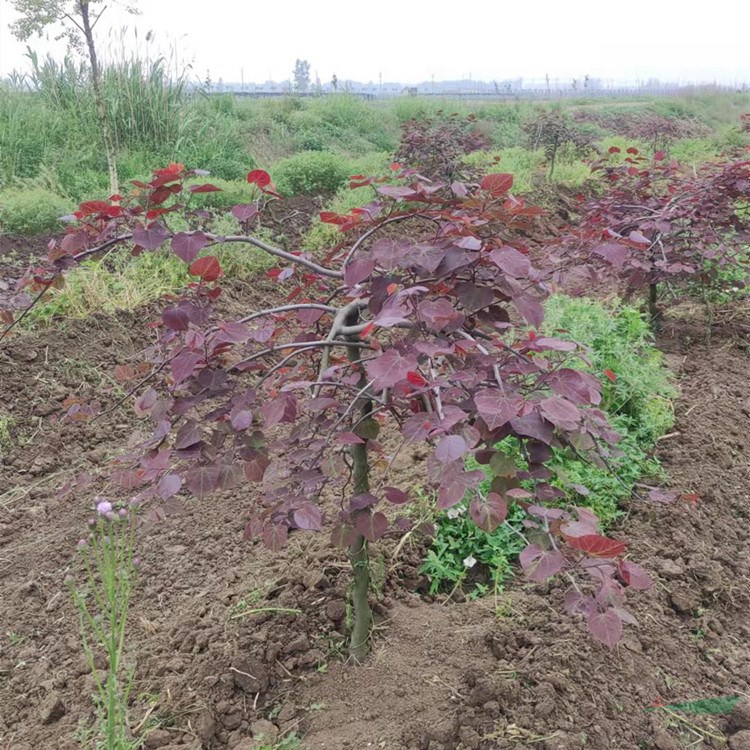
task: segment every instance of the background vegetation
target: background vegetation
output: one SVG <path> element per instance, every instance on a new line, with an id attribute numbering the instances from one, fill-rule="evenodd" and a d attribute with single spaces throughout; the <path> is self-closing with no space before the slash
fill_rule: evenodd
<path id="1" fill-rule="evenodd" d="M 382 167 L 398 147 L 402 125 L 413 118 L 476 115 L 475 127 L 489 148 L 466 157 L 467 164 L 483 168 L 494 165 L 515 175 L 517 192 L 529 191 L 549 177 L 544 148 L 529 149 L 529 127 L 542 112 L 559 109 L 567 126 L 594 151 L 614 145 L 639 145 L 637 135 L 645 120 L 681 122 L 683 137 L 667 144 L 675 157 L 695 164 L 748 143 L 748 135 L 739 128 L 739 115 L 750 107 L 748 95 L 702 94 L 667 100 L 654 99 L 624 104 L 578 101 L 556 105 L 516 102 L 435 100 L 413 97 L 368 102 L 349 94 L 307 98 L 241 99 L 228 94 L 211 94 L 189 87 L 186 75 L 170 76 L 169 62 L 162 59 L 147 63 L 140 59 L 121 56 L 103 68 L 104 87 L 117 150 L 121 182 L 148 176 L 153 167 L 176 160 L 209 171 L 230 193 L 242 192 L 245 173 L 255 166 L 269 169 L 284 193 L 336 193 L 333 209 L 347 209 L 361 197 L 347 191 L 347 176 L 366 167 Z M 108 189 L 106 159 L 100 145 L 94 100 L 86 67 L 72 61 L 40 60 L 30 51 L 31 73 L 0 84 L 0 230 L 15 233 L 42 233 L 56 230 L 53 213 L 66 211 L 81 200 L 101 197 Z M 560 148 L 550 181 L 579 186 L 590 175 L 581 150 Z M 30 220 L 24 207 L 37 200 L 22 193 L 42 189 L 50 196 L 41 218 Z M 322 229 L 311 237 L 313 246 L 328 240 Z"/>

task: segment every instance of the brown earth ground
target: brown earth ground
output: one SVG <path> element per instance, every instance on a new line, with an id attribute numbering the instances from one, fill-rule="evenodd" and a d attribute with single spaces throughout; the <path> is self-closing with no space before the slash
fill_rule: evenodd
<path id="1" fill-rule="evenodd" d="M 200 503 L 188 500 L 181 515 L 139 528 L 135 545 L 142 562 L 128 634 L 129 657 L 135 668 L 132 715 L 139 730 L 149 729 L 145 748 L 251 750 L 258 734 L 282 738 L 297 732 L 308 749 L 465 750 L 471 749 L 618 750 L 726 747 L 727 719 L 684 716 L 649 710 L 653 703 L 750 693 L 750 558 L 748 510 L 750 463 L 749 307 L 735 307 L 715 323 L 709 343 L 701 310 L 682 304 L 669 313 L 660 342 L 681 385 L 675 434 L 661 442 L 660 455 L 676 487 L 698 493 L 699 503 L 658 506 L 634 499 L 621 531 L 631 542 L 632 557 L 655 574 L 657 586 L 631 600 L 640 625 L 629 628 L 615 652 L 593 643 L 576 621 L 562 613 L 559 585 L 514 585 L 499 598 L 445 605 L 420 596 L 419 550 L 409 548 L 394 563 L 390 541 L 376 549 L 378 624 L 369 661 L 359 668 L 342 662 L 348 574 L 345 558 L 329 548 L 324 535 L 296 535 L 278 557 L 241 541 L 244 511 L 252 502 L 251 490 L 241 488 Z M 128 410 L 111 412 L 92 424 L 62 424 L 57 417 L 62 399 L 72 394 L 100 397 L 106 407 L 120 396 L 110 374 L 116 364 L 130 362 L 146 342 L 141 333 L 148 310 L 112 319 L 96 317 L 16 338 L 0 347 L 0 416 L 11 416 L 10 437 L 0 449 L 0 742 L 2 750 L 72 750 L 92 723 L 92 680 L 82 656 L 74 608 L 62 579 L 76 568 L 75 543 L 84 533 L 98 484 L 59 498 L 58 487 L 81 471 L 96 471 L 127 438 L 136 420 Z M 418 483 L 420 457 L 406 455 L 398 470 Z M 731 750 L 749 747 L 741 722 L 732 724 Z M 244 310 L 253 301 L 245 289 L 229 295 L 229 307 Z M 299 610 L 291 614 L 251 611 L 271 607 Z M 267 297 L 274 292 L 259 284 L 252 293 Z"/>

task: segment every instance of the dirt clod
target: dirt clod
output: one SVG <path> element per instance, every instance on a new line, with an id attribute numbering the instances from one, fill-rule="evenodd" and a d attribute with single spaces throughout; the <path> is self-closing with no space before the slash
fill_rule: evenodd
<path id="1" fill-rule="evenodd" d="M 279 729 L 272 722 L 262 719 L 251 723 L 251 732 L 254 739 L 263 741 L 266 745 L 273 746 L 276 742 L 279 735 Z"/>
<path id="2" fill-rule="evenodd" d="M 750 698 L 746 697 L 742 697 L 737 703 L 729 717 L 728 730 L 731 732 L 738 732 L 742 730 L 750 730 Z"/>
<path id="3" fill-rule="evenodd" d="M 53 692 L 47 696 L 40 707 L 40 720 L 43 725 L 48 725 L 56 722 L 64 716 L 66 712 L 66 708 L 59 693 Z"/>

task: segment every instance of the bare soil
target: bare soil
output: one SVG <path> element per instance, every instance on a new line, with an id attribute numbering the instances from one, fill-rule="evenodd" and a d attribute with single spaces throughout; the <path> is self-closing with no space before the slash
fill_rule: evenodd
<path id="1" fill-rule="evenodd" d="M 675 434 L 660 442 L 660 455 L 677 488 L 699 494 L 700 502 L 660 506 L 634 499 L 620 533 L 631 542 L 632 557 L 653 572 L 658 585 L 631 600 L 640 625 L 628 628 L 620 648 L 611 652 L 593 642 L 561 608 L 562 585 L 514 585 L 498 599 L 443 605 L 421 595 L 418 547 L 392 562 L 388 543 L 378 548 L 377 624 L 370 661 L 359 668 L 343 662 L 348 571 L 344 556 L 329 549 L 325 535 L 293 534 L 289 547 L 278 557 L 241 540 L 245 511 L 253 502 L 245 487 L 202 502 L 186 501 L 182 516 L 139 527 L 136 543 L 142 562 L 128 634 L 129 658 L 135 669 L 132 712 L 135 723 L 150 730 L 146 748 L 249 750 L 258 734 L 302 735 L 302 748 L 417 750 L 572 750 L 578 748 L 629 750 L 726 747 L 727 718 L 684 716 L 691 724 L 650 707 L 655 703 L 750 693 L 750 555 L 748 513 L 750 460 L 749 308 L 726 311 L 707 342 L 702 310 L 682 305 L 669 312 L 660 343 L 681 383 Z M 118 410 L 91 424 L 62 424 L 58 418 L 61 400 L 72 393 L 98 396 L 107 407 L 120 396 L 109 375 L 115 364 L 126 363 L 146 344 L 141 327 L 148 310 L 113 319 L 96 318 L 69 324 L 60 330 L 23 335 L 0 347 L 0 415 L 12 417 L 11 444 L 3 446 L 0 469 L 0 746 L 4 750 L 73 750 L 92 719 L 92 680 L 82 656 L 75 615 L 63 578 L 77 571 L 75 548 L 90 514 L 98 483 L 59 498 L 58 487 L 81 471 L 94 472 L 127 439 L 135 423 L 131 412 Z M 406 456 L 398 469 L 418 482 L 419 457 Z M 245 310 L 254 302 L 245 289 L 226 303 Z M 741 750 L 743 739 L 735 720 L 729 748 Z M 259 285 L 252 293 L 267 299 L 272 292 Z"/>

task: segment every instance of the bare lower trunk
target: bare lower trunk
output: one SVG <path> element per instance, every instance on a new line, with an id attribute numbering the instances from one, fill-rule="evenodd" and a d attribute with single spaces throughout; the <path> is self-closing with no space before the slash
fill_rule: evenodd
<path id="1" fill-rule="evenodd" d="M 93 29 L 90 18 L 88 0 L 79 0 L 79 4 L 82 22 L 82 26 L 88 51 L 91 68 L 93 90 L 99 123 L 101 130 L 107 158 L 111 194 L 119 193 L 119 182 L 117 170 L 115 144 L 107 114 L 101 78 L 101 72 L 98 61 L 93 35 Z"/>
<path id="2" fill-rule="evenodd" d="M 358 535 L 348 549 L 348 556 L 353 569 L 353 586 L 352 595 L 353 621 L 349 648 L 350 656 L 357 662 L 362 662 L 369 652 L 369 639 L 372 616 L 369 600 L 370 570 L 367 549 L 367 542 L 362 535 Z M 350 449 L 353 464 L 354 496 L 369 492 L 369 466 L 367 440 L 363 443 L 352 445 Z M 359 410 L 360 418 L 367 418 L 372 412 L 372 402 L 365 398 Z M 348 356 L 352 362 L 360 358 L 360 349 L 349 347 Z M 359 316 L 355 311 L 346 325 L 356 325 Z M 364 388 L 367 382 L 363 372 L 360 382 L 360 388 Z"/>
<path id="3" fill-rule="evenodd" d="M 657 323 L 659 314 L 657 305 L 658 293 L 658 288 L 657 284 L 653 283 L 649 287 L 649 298 L 648 302 L 649 306 L 649 314 L 653 325 Z"/>

